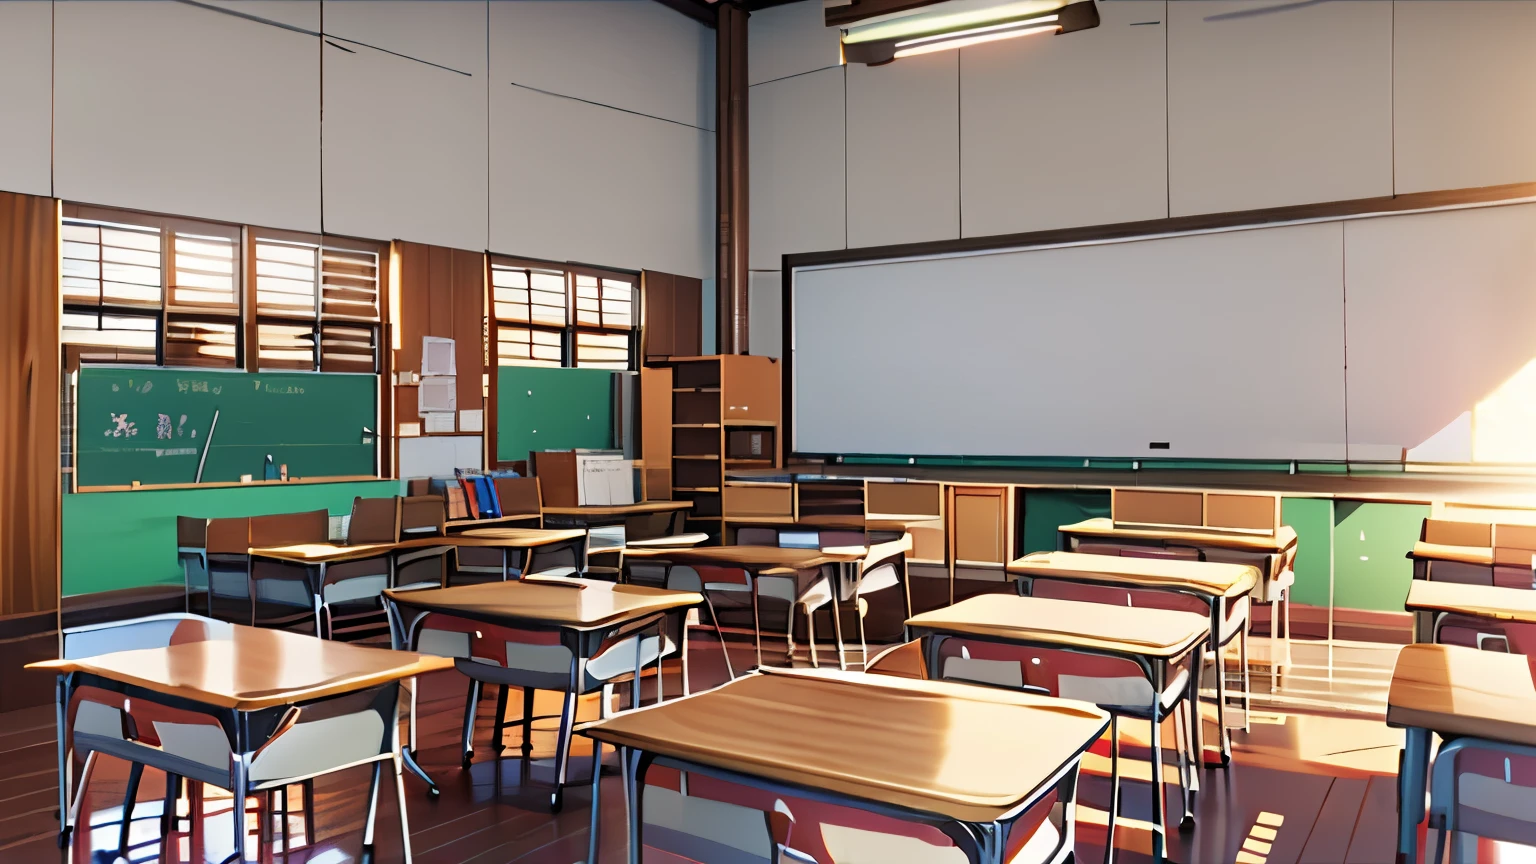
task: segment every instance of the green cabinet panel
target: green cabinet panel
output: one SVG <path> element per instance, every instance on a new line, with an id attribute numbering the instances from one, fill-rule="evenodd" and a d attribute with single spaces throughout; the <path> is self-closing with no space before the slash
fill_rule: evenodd
<path id="1" fill-rule="evenodd" d="M 529 451 L 585 449 L 606 449 L 614 447 L 612 413 L 614 372 L 600 369 L 558 368 L 508 366 L 497 368 L 497 461 L 514 461 L 528 458 Z"/>
<path id="2" fill-rule="evenodd" d="M 1330 604 L 1330 587 L 1332 579 L 1333 555 L 1334 501 L 1326 498 L 1282 498 L 1282 523 L 1291 527 L 1296 531 L 1298 539 L 1297 553 L 1294 565 L 1296 580 L 1291 592 L 1292 602 L 1327 608 Z"/>
<path id="3" fill-rule="evenodd" d="M 1430 515 L 1430 505 L 1343 501 L 1336 501 L 1334 515 L 1334 605 L 1339 608 L 1401 612 L 1412 576 L 1411 563 L 1406 557 L 1419 535 L 1423 520 Z"/>
<path id="4" fill-rule="evenodd" d="M 1109 490 L 1095 491 L 1032 489 L 1023 491 L 1023 512 L 1017 517 L 1022 521 L 1021 546 L 1017 551 L 1020 555 L 1038 551 L 1057 550 L 1059 527 L 1093 518 L 1110 516 L 1110 494 Z"/>
<path id="5" fill-rule="evenodd" d="M 65 596 L 152 585 L 181 584 L 184 579 L 176 558 L 176 517 L 183 516 L 210 518 L 264 515 L 326 509 L 333 515 L 349 514 L 355 497 L 385 497 L 401 494 L 400 480 L 375 481 L 82 493 L 63 495 L 62 520 L 63 543 L 62 592 Z"/>

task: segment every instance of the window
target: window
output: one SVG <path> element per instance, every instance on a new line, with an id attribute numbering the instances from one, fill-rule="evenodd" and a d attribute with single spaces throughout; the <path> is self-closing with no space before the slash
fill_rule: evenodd
<path id="1" fill-rule="evenodd" d="M 79 347 L 80 361 L 214 367 L 234 367 L 238 364 L 240 307 L 236 269 L 239 229 L 234 226 L 67 206 L 62 226 L 61 249 L 62 343 Z"/>
<path id="2" fill-rule="evenodd" d="M 71 205 L 65 205 L 61 244 L 62 341 L 79 362 L 230 368 L 282 369 L 378 373 L 382 244 Z"/>
<path id="3" fill-rule="evenodd" d="M 258 368 L 358 372 L 372 373 L 378 370 L 380 267 L 380 252 L 369 249 L 345 247 L 315 238 L 261 233 L 253 239 Z"/>
<path id="4" fill-rule="evenodd" d="M 585 269 L 575 270 L 552 265 L 493 258 L 491 267 L 493 327 L 496 365 L 570 366 L 624 370 L 634 368 L 634 276 Z"/>

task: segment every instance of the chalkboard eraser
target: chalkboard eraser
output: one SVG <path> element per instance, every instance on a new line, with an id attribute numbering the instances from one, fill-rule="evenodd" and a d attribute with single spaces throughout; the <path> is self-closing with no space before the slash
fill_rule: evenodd
<path id="1" fill-rule="evenodd" d="M 136 489 L 140 487 L 141 483 L 137 480 L 133 480 L 130 487 Z"/>
<path id="2" fill-rule="evenodd" d="M 240 476 L 240 483 L 251 483 L 253 479 L 251 474 L 245 474 Z"/>

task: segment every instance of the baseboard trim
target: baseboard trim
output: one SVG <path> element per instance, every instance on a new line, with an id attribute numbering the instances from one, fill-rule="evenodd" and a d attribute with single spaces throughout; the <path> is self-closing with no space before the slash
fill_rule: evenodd
<path id="1" fill-rule="evenodd" d="M 1413 636 L 1413 619 L 1411 613 L 1389 611 L 1334 608 L 1332 638 L 1347 641 L 1375 642 L 1389 644 L 1410 644 Z M 1329 607 L 1295 604 L 1291 610 L 1290 619 L 1292 635 L 1297 638 L 1328 639 Z M 1271 607 L 1255 607 L 1255 620 L 1267 621 Z"/>
<path id="2" fill-rule="evenodd" d="M 159 614 L 186 611 L 185 589 L 178 585 L 159 585 L 115 590 L 64 597 L 61 609 L 61 625 L 64 629 Z"/>

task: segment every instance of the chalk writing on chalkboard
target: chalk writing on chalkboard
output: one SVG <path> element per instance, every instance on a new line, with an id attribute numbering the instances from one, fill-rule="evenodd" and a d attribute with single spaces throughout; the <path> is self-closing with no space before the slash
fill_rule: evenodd
<path id="1" fill-rule="evenodd" d="M 119 414 L 108 412 L 113 426 L 104 431 L 104 437 L 135 437 L 137 433 L 136 423 L 127 420 L 127 413 Z"/>

